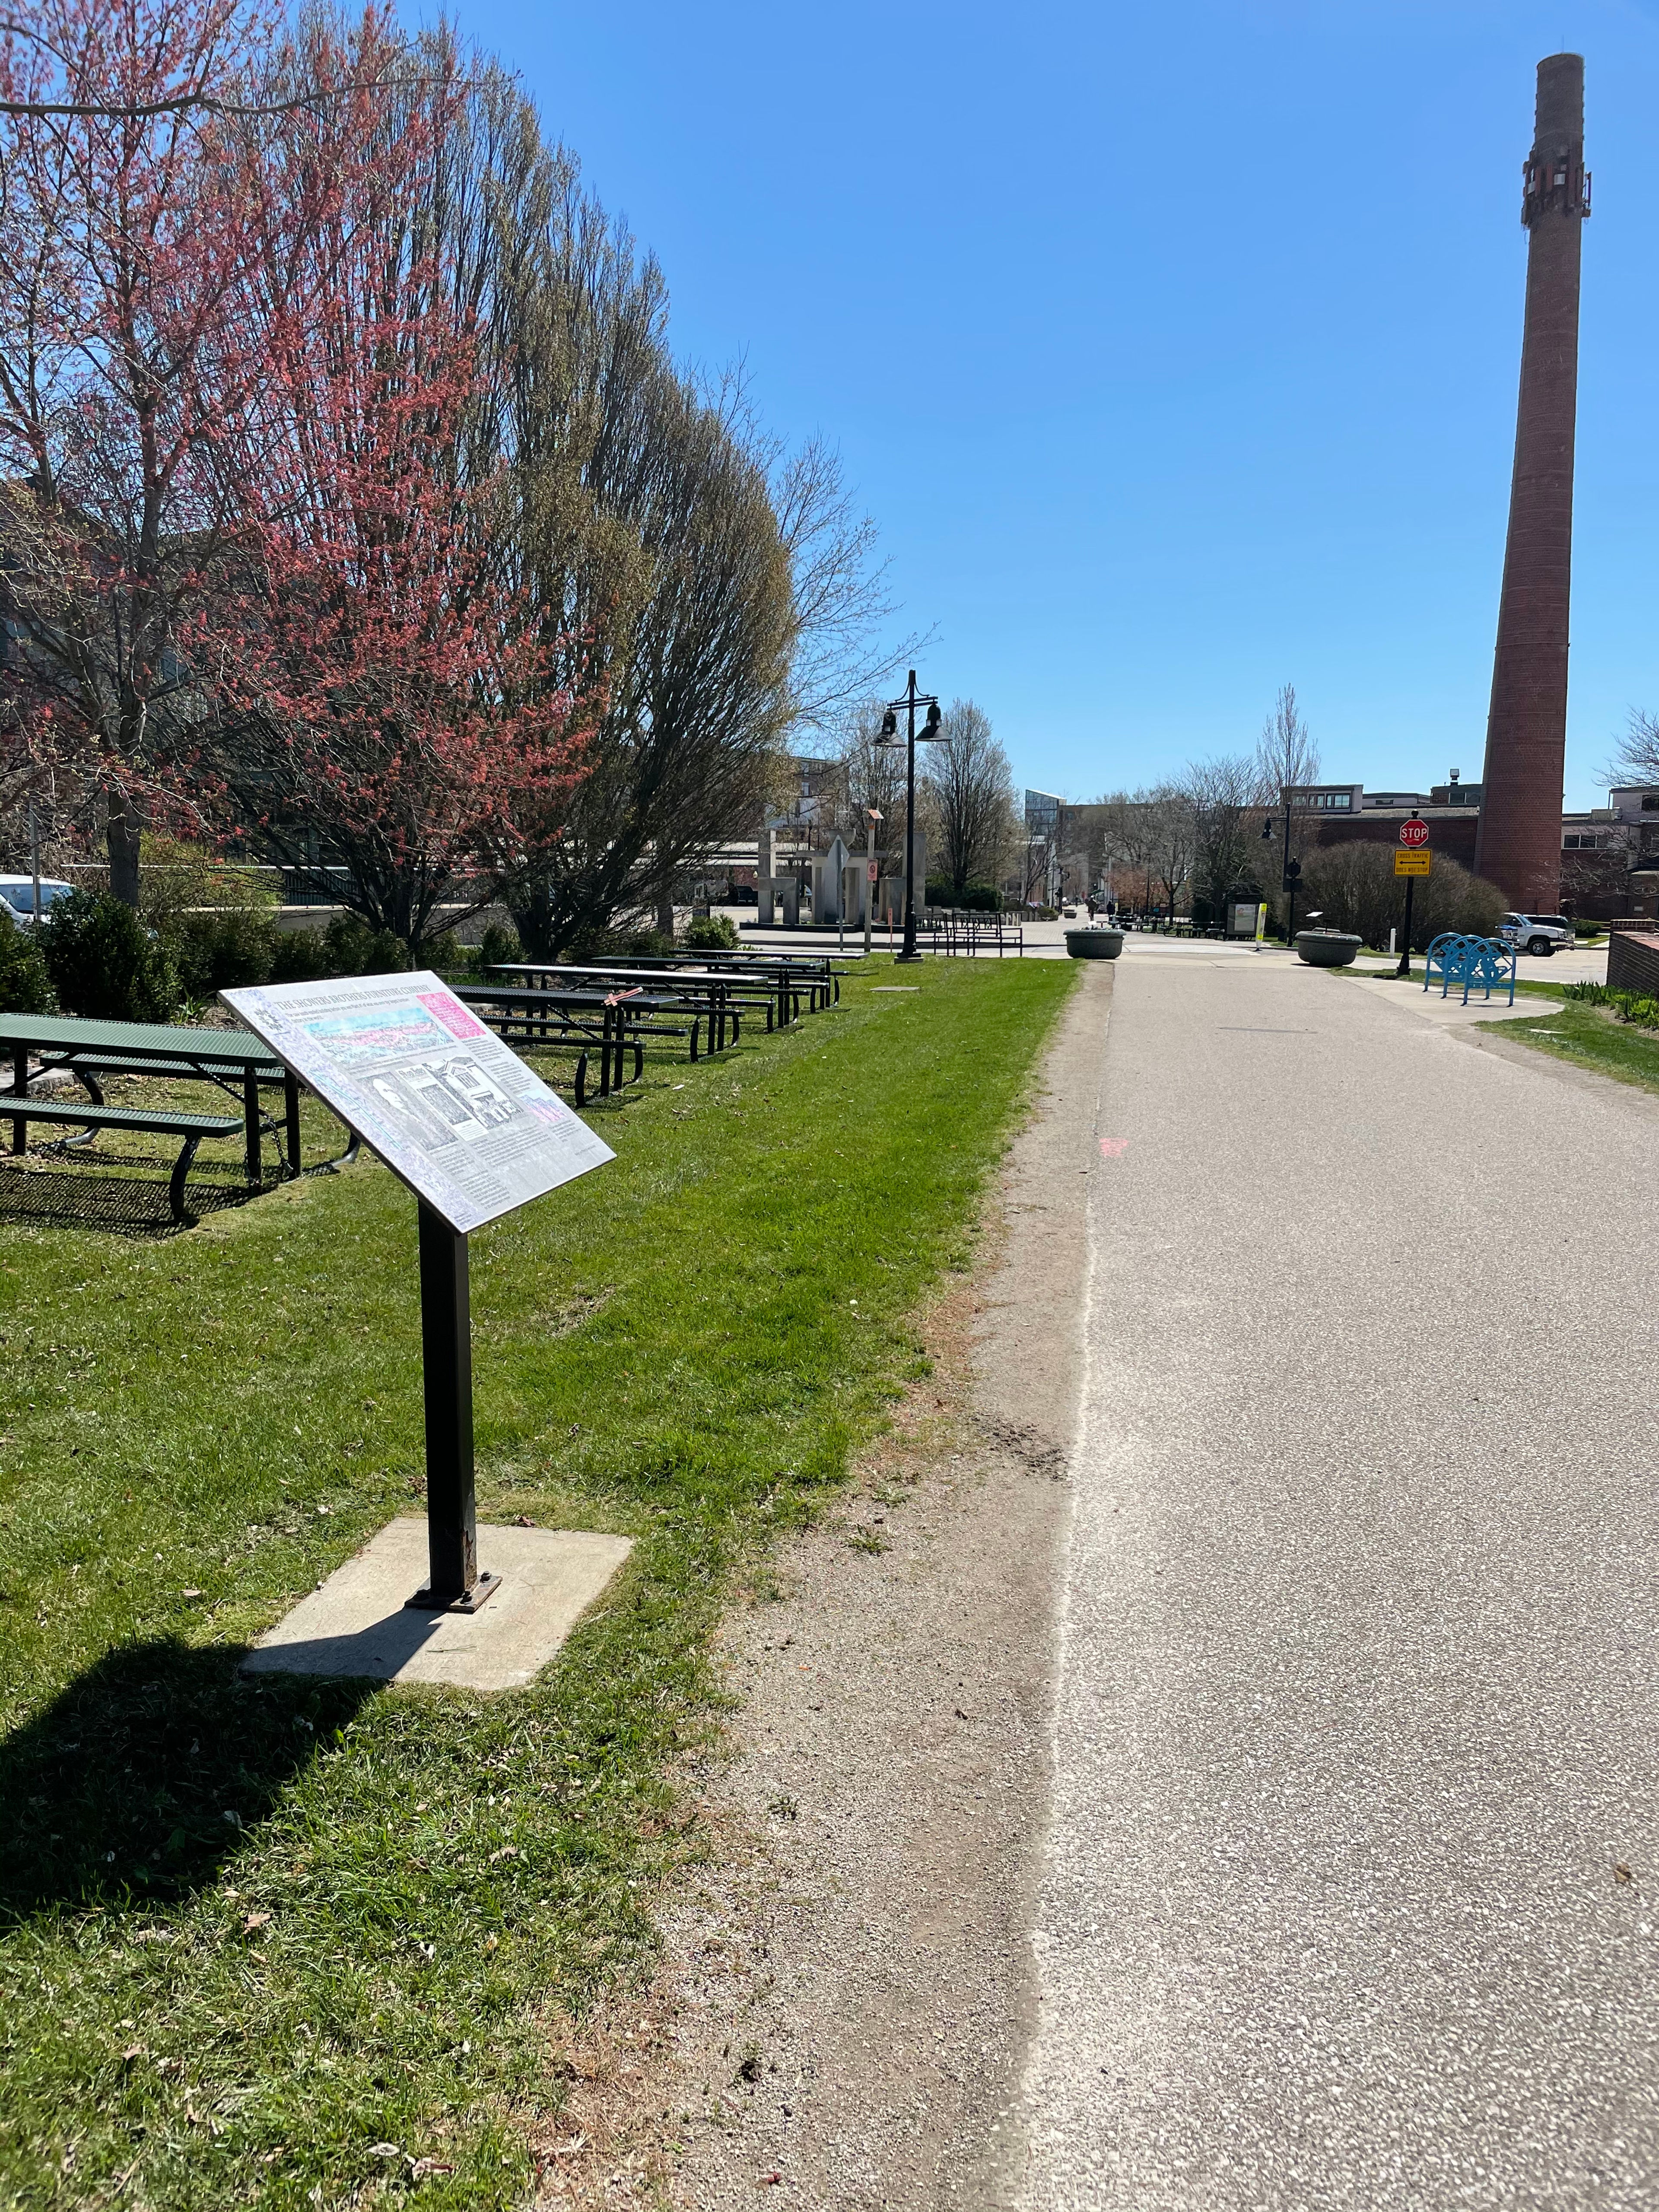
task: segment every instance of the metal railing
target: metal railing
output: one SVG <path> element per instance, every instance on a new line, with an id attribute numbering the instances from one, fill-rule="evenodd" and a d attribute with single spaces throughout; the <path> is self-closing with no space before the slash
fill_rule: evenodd
<path id="1" fill-rule="evenodd" d="M 277 906 L 283 908 L 335 908 L 345 906 L 352 879 L 350 867 L 341 864 L 320 864 L 315 866 L 255 862 L 230 857 L 220 864 L 227 875 L 252 879 L 276 892 Z M 87 860 L 42 866 L 42 876 L 92 890 L 107 890 L 111 874 L 106 860 Z M 459 879 L 445 904 L 447 908 L 471 906 L 485 886 L 483 878 Z M 171 874 L 198 875 L 197 866 L 146 862 L 143 873 L 149 878 Z M 27 860 L 16 872 L 27 873 Z"/>
<path id="2" fill-rule="evenodd" d="M 1011 949 L 1023 957 L 1023 927 L 1004 913 L 983 909 L 957 909 L 928 907 L 918 921 L 918 940 L 927 939 L 933 952 L 945 957 L 975 957 L 994 951 L 1000 957 Z"/>

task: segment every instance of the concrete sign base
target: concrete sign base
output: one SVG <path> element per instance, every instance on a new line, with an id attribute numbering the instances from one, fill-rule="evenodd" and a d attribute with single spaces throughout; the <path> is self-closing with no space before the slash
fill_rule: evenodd
<path id="1" fill-rule="evenodd" d="M 523 1686 L 555 1656 L 583 1612 L 600 1595 L 632 1549 L 629 1539 L 603 1534 L 514 1527 L 479 1527 L 479 1549 L 503 1587 L 476 1613 L 410 1610 L 409 1592 L 425 1577 L 428 1532 L 423 1518 L 395 1519 L 260 1639 L 242 1664 L 244 1673 L 286 1673 L 441 1684 L 488 1692 Z"/>

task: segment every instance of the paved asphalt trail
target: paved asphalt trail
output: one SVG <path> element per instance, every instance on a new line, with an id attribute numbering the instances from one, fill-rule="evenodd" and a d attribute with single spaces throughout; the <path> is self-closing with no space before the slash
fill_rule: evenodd
<path id="1" fill-rule="evenodd" d="M 1427 1024 L 1385 991 L 1268 958 L 1132 946 L 1117 975 L 1102 1104 L 1085 1389 L 1056 1720 L 1057 1802 L 1037 1933 L 1044 2012 L 1026 2083 L 1028 2209 L 1659 2206 L 1659 1103 Z"/>

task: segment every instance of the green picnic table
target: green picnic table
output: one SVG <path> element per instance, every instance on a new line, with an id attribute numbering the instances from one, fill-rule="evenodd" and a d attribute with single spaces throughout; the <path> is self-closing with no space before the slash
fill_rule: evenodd
<path id="1" fill-rule="evenodd" d="M 81 1127 L 88 1139 L 100 1127 L 120 1127 L 179 1136 L 184 1143 L 171 1184 L 173 1212 L 181 1218 L 184 1179 L 202 1139 L 242 1135 L 248 1181 L 260 1181 L 262 1133 L 268 1127 L 283 1139 L 285 1173 L 294 1176 L 300 1170 L 299 1086 L 297 1079 L 260 1039 L 244 1030 L 198 1029 L 62 1017 L 0 1013 L 0 1060 L 11 1059 L 14 1076 L 9 1092 L 0 1093 L 0 1116 L 12 1119 L 14 1152 L 25 1151 L 28 1122 Z M 110 1076 L 136 1074 L 209 1082 L 237 1100 L 240 1110 L 234 1117 L 106 1104 L 100 1082 Z M 68 1070 L 92 1097 L 91 1106 L 32 1097 L 27 1085 L 44 1073 Z M 260 1086 L 281 1085 L 285 1097 L 281 1127 L 261 1111 Z"/>

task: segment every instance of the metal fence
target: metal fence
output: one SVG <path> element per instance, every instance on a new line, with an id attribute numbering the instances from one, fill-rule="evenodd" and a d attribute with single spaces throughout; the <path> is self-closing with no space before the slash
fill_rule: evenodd
<path id="1" fill-rule="evenodd" d="M 918 920 L 918 940 L 927 939 L 933 952 L 946 957 L 973 957 L 994 951 L 1000 957 L 1010 950 L 1023 958 L 1023 930 L 1020 923 L 1002 913 L 981 909 L 955 909 L 929 907 Z"/>
<path id="2" fill-rule="evenodd" d="M 310 866 L 252 862 L 232 859 L 222 863 L 228 873 L 252 879 L 274 890 L 280 908 L 335 909 L 346 903 L 352 881 L 350 868 L 335 864 Z M 41 875 L 91 890 L 108 890 L 111 873 L 106 861 L 77 861 L 42 866 Z M 477 883 L 459 882 L 447 906 L 471 905 L 483 880 Z M 178 873 L 196 875 L 196 869 L 146 864 L 143 875 L 151 878 Z M 28 872 L 26 861 L 19 872 Z"/>

